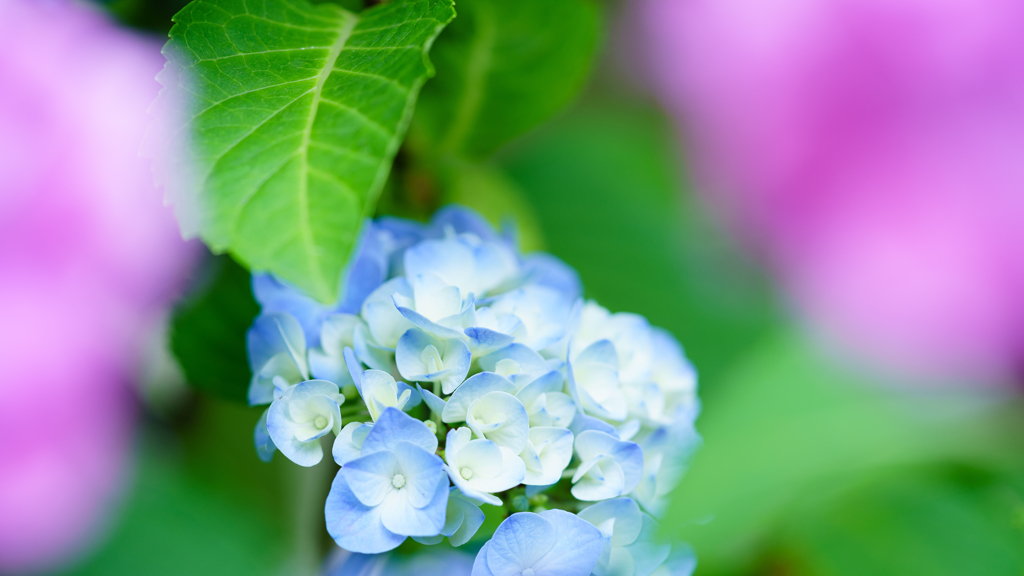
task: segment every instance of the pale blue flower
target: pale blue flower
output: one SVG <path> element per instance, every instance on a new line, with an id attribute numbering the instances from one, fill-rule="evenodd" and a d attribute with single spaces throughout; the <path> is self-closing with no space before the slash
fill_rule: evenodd
<path id="1" fill-rule="evenodd" d="M 336 437 L 332 449 L 332 456 L 339 465 L 343 466 L 347 463 L 360 457 L 363 444 L 372 427 L 372 423 L 352 422 L 343 426 L 340 432 Z"/>
<path id="2" fill-rule="evenodd" d="M 588 576 L 596 565 L 604 545 L 604 539 L 599 530 L 589 523 L 568 512 L 552 509 L 537 514 L 526 512 L 513 514 L 502 522 L 491 539 L 478 552 L 471 576 Z"/>
<path id="3" fill-rule="evenodd" d="M 658 525 L 651 516 L 641 511 L 636 502 L 632 499 L 623 497 L 603 501 L 583 509 L 578 516 L 596 526 L 605 538 L 605 543 L 599 560 L 593 571 L 594 576 L 649 576 L 668 558 L 671 546 L 657 540 Z"/>
<path id="4" fill-rule="evenodd" d="M 568 427 L 577 412 L 576 404 L 571 397 L 563 392 L 565 385 L 565 377 L 560 370 L 562 363 L 557 360 L 546 360 L 539 354 L 523 344 L 515 343 L 484 357 L 479 360 L 480 367 L 485 370 L 492 371 L 512 381 L 519 388 L 515 395 L 526 408 L 531 426 L 545 426 Z"/>
<path id="5" fill-rule="evenodd" d="M 429 333 L 442 338 L 461 338 L 465 336 L 465 329 L 472 326 L 475 321 L 475 303 L 473 295 L 461 292 L 458 287 L 448 284 L 436 275 L 429 272 L 410 277 L 407 284 L 396 284 L 397 291 L 392 295 L 393 303 L 398 312 L 414 325 Z"/>
<path id="6" fill-rule="evenodd" d="M 365 328 L 365 324 L 359 316 L 348 314 L 331 314 L 324 319 L 321 328 L 320 348 L 309 349 L 308 359 L 311 375 L 315 378 L 332 381 L 342 387 L 354 383 L 344 357 L 344 348 L 353 346 L 356 328 Z"/>
<path id="7" fill-rule="evenodd" d="M 613 344 L 617 360 L 616 364 L 620 380 L 625 384 L 643 383 L 649 381 L 654 361 L 654 352 L 651 327 L 645 318 L 637 314 L 623 313 L 612 314 L 606 309 L 592 301 L 587 301 L 582 308 L 577 329 L 573 335 L 573 347 L 575 352 L 582 354 L 588 346 L 601 340 L 608 340 Z"/>
<path id="8" fill-rule="evenodd" d="M 382 371 L 373 369 L 364 371 L 360 377 L 359 391 L 367 407 L 369 414 L 373 420 L 377 421 L 381 414 L 388 408 L 393 407 L 402 410 L 410 400 L 412 390 L 407 385 L 403 391 L 391 375 Z"/>
<path id="9" fill-rule="evenodd" d="M 576 436 L 574 445 L 575 451 L 581 462 L 572 479 L 573 486 L 571 492 L 574 497 L 583 501 L 597 501 L 624 495 L 632 491 L 639 483 L 643 475 L 644 457 L 643 452 L 639 445 L 633 442 L 622 441 L 607 433 L 594 430 L 586 430 Z"/>
<path id="10" fill-rule="evenodd" d="M 269 407 L 261 415 L 255 427 L 254 434 L 254 442 L 258 457 L 265 462 L 269 462 L 277 449 L 269 434 L 267 426 L 267 419 L 269 411 Z"/>
<path id="11" fill-rule="evenodd" d="M 309 371 L 306 356 L 306 340 L 301 327 L 296 319 L 289 314 L 283 313 L 259 315 L 247 333 L 247 349 L 252 376 L 248 392 L 248 400 L 251 405 L 270 404 L 290 386 L 309 379 Z"/>
<path id="12" fill-rule="evenodd" d="M 447 423 L 466 422 L 478 438 L 485 438 L 509 449 L 515 454 L 520 453 L 524 448 L 528 439 L 529 421 L 525 408 L 513 394 L 516 390 L 515 385 L 505 378 L 489 372 L 481 372 L 468 379 L 453 394 L 448 400 L 442 412 L 442 420 Z"/>
<path id="13" fill-rule="evenodd" d="M 573 433 L 565 428 L 540 426 L 530 428 L 528 441 L 520 456 L 526 467 L 523 483 L 527 485 L 537 485 L 544 486 L 556 483 L 571 460 L 573 449 Z"/>
<path id="14" fill-rule="evenodd" d="M 450 489 L 445 525 L 440 534 L 433 537 L 417 537 L 413 539 L 423 544 L 432 545 L 440 543 L 447 536 L 451 545 L 457 547 L 467 543 L 476 533 L 485 520 L 485 514 L 475 502 L 468 498 L 455 486 Z"/>
<path id="15" fill-rule="evenodd" d="M 628 412 L 627 400 L 618 376 L 618 361 L 614 345 L 608 340 L 600 340 L 591 344 L 574 358 L 573 350 L 570 350 L 567 366 L 567 381 L 570 394 L 584 413 L 594 415 L 607 420 L 621 421 L 626 419 Z"/>
<path id="16" fill-rule="evenodd" d="M 681 421 L 694 422 L 700 410 L 700 403 L 697 394 L 697 373 L 695 367 L 686 357 L 682 347 L 673 335 L 661 328 L 652 328 L 652 340 L 654 360 L 651 381 L 657 385 L 663 399 L 661 413 L 649 413 L 649 419 L 662 424 L 669 424 Z"/>
<path id="17" fill-rule="evenodd" d="M 530 284 L 496 297 L 490 306 L 495 313 L 512 315 L 519 319 L 523 328 L 516 334 L 516 341 L 538 351 L 552 346 L 564 337 L 575 300 L 568 295 L 550 287 Z"/>
<path id="18" fill-rule="evenodd" d="M 344 402 L 344 398 L 339 392 L 338 386 L 330 382 L 322 380 L 309 380 L 288 388 L 281 397 L 274 401 L 267 413 L 267 428 L 274 444 L 289 459 L 302 466 L 312 466 L 320 462 L 323 452 L 319 439 L 330 432 L 338 433 L 341 429 L 341 418 L 338 406 Z"/>
<path id="19" fill-rule="evenodd" d="M 456 338 L 440 339 L 418 329 L 410 329 L 399 340 L 396 351 L 396 364 L 401 375 L 409 381 L 424 382 L 441 382 L 443 394 L 451 394 L 465 379 L 470 367 L 471 353 L 467 345 L 461 340 Z"/>
<path id="20" fill-rule="evenodd" d="M 692 576 L 695 570 L 697 563 L 697 559 L 693 550 L 689 547 L 676 545 L 672 549 L 667 560 L 652 573 L 652 576 Z"/>
<path id="21" fill-rule="evenodd" d="M 526 471 L 525 465 L 515 452 L 490 440 L 484 439 L 472 439 L 473 433 L 469 428 L 464 427 L 448 431 L 445 447 L 446 469 L 454 485 L 468 498 L 474 501 L 499 506 L 503 502 L 492 493 L 500 492 L 513 488 L 523 481 Z"/>
<path id="22" fill-rule="evenodd" d="M 556 290 L 571 302 L 577 300 L 582 294 L 581 282 L 577 273 L 573 268 L 553 255 L 545 253 L 535 253 L 524 256 L 521 261 L 521 284 L 544 286 Z"/>
<path id="23" fill-rule="evenodd" d="M 668 496 L 684 472 L 688 459 L 700 445 L 701 439 L 692 422 L 687 419 L 682 419 L 673 424 L 644 431 L 637 441 L 644 453 L 644 469 L 641 481 L 633 491 L 633 495 L 644 508 L 652 513 L 659 514 L 664 510 Z"/>
<path id="24" fill-rule="evenodd" d="M 442 238 L 425 240 L 407 249 L 404 256 L 404 271 L 407 277 L 413 279 L 426 274 L 433 275 L 449 286 L 456 288 L 464 298 L 470 295 L 482 298 L 515 280 L 519 274 L 519 263 L 513 249 L 503 242 L 485 241 L 475 234 L 465 233 Z"/>
<path id="25" fill-rule="evenodd" d="M 386 408 L 363 441 L 360 457 L 345 464 L 337 474 L 328 497 L 325 510 L 328 530 L 339 546 L 354 552 L 374 554 L 393 550 L 409 536 L 429 537 L 439 534 L 445 525 L 449 485 L 443 462 L 435 453 L 438 439 L 423 423 L 394 408 Z"/>

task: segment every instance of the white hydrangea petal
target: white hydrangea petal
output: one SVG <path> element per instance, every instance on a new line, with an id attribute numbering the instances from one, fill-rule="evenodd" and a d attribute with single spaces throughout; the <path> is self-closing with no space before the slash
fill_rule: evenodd
<path id="1" fill-rule="evenodd" d="M 476 272 L 475 267 L 473 248 L 466 243 L 454 238 L 436 239 L 422 241 L 406 251 L 404 257 L 405 272 L 410 278 L 429 273 L 447 284 L 463 289 L 467 292 L 483 293 L 475 289 L 477 285 L 474 276 Z"/>
<path id="2" fill-rule="evenodd" d="M 330 355 L 320 348 L 315 348 L 308 351 L 308 361 L 311 374 L 314 378 L 328 380 L 337 383 L 342 386 L 352 383 L 347 366 L 342 355 Z"/>
<path id="3" fill-rule="evenodd" d="M 345 346 L 352 346 L 356 327 L 365 323 L 358 315 L 337 313 L 328 315 L 324 320 L 321 329 L 321 348 L 333 355 L 340 356 Z"/>
<path id="4" fill-rule="evenodd" d="M 462 427 L 458 428 L 453 428 L 449 430 L 446 437 L 445 450 L 445 458 L 450 463 L 455 462 L 461 449 L 472 440 L 472 431 L 467 427 Z"/>
<path id="5" fill-rule="evenodd" d="M 597 501 L 619 496 L 625 493 L 625 479 L 621 466 L 611 456 L 599 456 L 582 464 L 573 478 L 573 486 L 570 493 L 577 499 L 583 501 Z"/>
<path id="6" fill-rule="evenodd" d="M 386 408 L 398 406 L 399 400 L 397 383 L 391 375 L 379 370 L 366 370 L 361 377 L 361 393 L 371 417 L 375 422 Z"/>
<path id="7" fill-rule="evenodd" d="M 529 485 L 549 485 L 558 481 L 571 459 L 573 450 L 573 435 L 568 429 L 553 427 L 534 427 L 529 430 L 529 442 L 524 452 L 535 457 L 540 469 L 527 469 L 523 483 Z"/>
<path id="8" fill-rule="evenodd" d="M 466 418 L 466 422 L 475 433 L 511 450 L 516 454 L 522 451 L 528 439 L 529 425 L 528 415 L 521 402 L 513 396 L 505 392 L 490 392 L 471 405 Z"/>
<path id="9" fill-rule="evenodd" d="M 332 450 L 332 455 L 338 465 L 343 466 L 349 462 L 361 456 L 362 445 L 372 426 L 364 423 L 352 422 L 345 425 L 335 439 Z"/>
<path id="10" fill-rule="evenodd" d="M 361 503 L 367 506 L 379 506 L 395 489 L 391 481 L 398 472 L 398 458 L 392 451 L 380 451 L 363 456 L 346 464 L 342 469 L 347 484 L 352 492 Z"/>
<path id="11" fill-rule="evenodd" d="M 491 372 L 481 372 L 467 379 L 452 395 L 448 400 L 442 414 L 442 420 L 446 423 L 465 421 L 469 407 L 476 401 L 488 393 L 496 391 L 514 393 L 517 387 L 507 379 Z"/>
<path id="12" fill-rule="evenodd" d="M 375 342 L 384 347 L 394 349 L 401 335 L 413 325 L 397 310 L 394 301 L 395 294 L 410 299 L 413 295 L 412 288 L 404 277 L 397 277 L 386 282 L 373 291 L 362 305 L 361 314 L 366 323 Z"/>
<path id="13" fill-rule="evenodd" d="M 671 552 L 671 545 L 658 540 L 659 525 L 650 515 L 642 513 L 642 528 L 635 541 L 625 546 L 625 550 L 629 552 L 634 562 L 634 576 L 648 576 L 667 560 Z"/>
<path id="14" fill-rule="evenodd" d="M 467 442 L 458 448 L 454 458 L 449 459 L 449 464 L 456 469 L 456 473 L 460 473 L 466 468 L 472 472 L 471 478 L 483 477 L 488 478 L 494 477 L 501 473 L 503 461 L 500 447 L 492 441 L 484 439 L 478 439 Z M 494 490 L 484 490 L 492 492 Z"/>
<path id="15" fill-rule="evenodd" d="M 383 510 L 379 507 L 369 507 L 361 503 L 352 492 L 345 481 L 342 468 L 336 476 L 325 504 L 325 515 L 328 532 L 340 547 L 349 551 L 366 554 L 379 554 L 394 549 L 405 540 L 406 536 L 393 533 L 384 527 L 381 517 Z"/>
<path id="16" fill-rule="evenodd" d="M 635 543 L 643 526 L 642 512 L 637 504 L 633 499 L 625 497 L 619 497 L 591 505 L 579 512 L 578 516 L 601 529 L 602 525 L 608 525 L 608 520 L 615 520 L 610 524 L 613 529 L 612 533 L 602 533 L 606 538 L 610 538 L 610 542 L 613 547 L 620 547 Z"/>
<path id="17" fill-rule="evenodd" d="M 449 495 L 449 511 L 454 507 L 458 511 L 457 515 L 461 516 L 461 521 L 454 531 L 449 532 L 447 522 L 445 527 L 451 546 L 458 547 L 464 545 L 475 535 L 485 520 L 485 514 L 478 506 L 463 496 L 458 489 L 453 488 Z"/>
<path id="18" fill-rule="evenodd" d="M 444 394 L 450 394 L 464 380 L 470 368 L 471 356 L 470 350 L 464 342 L 458 339 L 441 339 L 419 329 L 410 329 L 400 338 L 396 352 L 396 361 L 399 371 L 403 377 L 410 381 L 429 382 L 439 381 L 444 383 Z"/>
<path id="19" fill-rule="evenodd" d="M 526 470 L 523 460 L 519 458 L 517 454 L 505 447 L 498 447 L 500 459 L 497 472 L 492 476 L 475 475 L 468 483 L 475 488 L 483 492 L 493 493 L 502 492 L 521 484 L 525 476 Z"/>
<path id="20" fill-rule="evenodd" d="M 441 338 L 460 338 L 464 336 L 464 331 L 460 326 L 464 324 L 463 317 L 465 315 L 471 313 L 471 306 L 464 308 L 461 312 L 448 316 L 443 317 L 435 321 L 415 310 L 407 306 L 398 305 L 398 310 L 403 316 L 407 318 L 412 325 Z"/>
<path id="21" fill-rule="evenodd" d="M 594 356 L 600 352 L 605 355 L 610 353 L 605 344 L 611 345 L 606 341 L 600 341 L 585 349 L 586 355 L 582 354 L 575 360 L 570 360 L 567 364 L 567 382 L 570 393 L 581 409 L 586 413 L 593 414 L 606 419 L 620 421 L 626 419 L 628 412 L 628 406 L 617 375 L 613 365 L 602 360 L 596 360 Z"/>
<path id="22" fill-rule="evenodd" d="M 621 495 L 633 491 L 642 479 L 644 462 L 643 452 L 639 445 L 633 442 L 621 441 L 610 434 L 594 430 L 586 430 L 577 435 L 574 444 L 575 450 L 582 463 L 572 481 L 577 484 L 573 489 L 573 494 L 582 500 L 603 499 Z M 595 488 L 595 483 L 599 484 L 603 482 L 609 486 L 611 481 L 618 482 L 617 478 L 621 473 L 622 479 L 621 492 L 609 494 L 608 490 Z M 607 462 L 608 457 L 615 463 L 614 468 Z M 577 495 L 577 489 L 587 497 Z M 604 475 L 609 475 L 609 480 L 603 480 Z M 594 496 L 598 494 L 604 495 L 598 499 Z M 585 472 L 587 477 L 583 478 Z"/>
<path id="23" fill-rule="evenodd" d="M 634 558 L 627 550 L 621 547 L 612 547 L 609 551 L 609 556 L 606 562 L 602 565 L 601 561 L 595 568 L 593 574 L 595 576 L 636 576 Z"/>
<path id="24" fill-rule="evenodd" d="M 393 374 L 397 373 L 394 360 L 394 348 L 387 348 L 375 342 L 368 328 L 361 326 L 357 326 L 354 336 L 353 347 L 359 360 L 371 368 Z"/>
<path id="25" fill-rule="evenodd" d="M 533 285 L 529 285 L 498 297 L 490 306 L 497 313 L 512 315 L 519 319 L 523 329 L 517 336 L 517 341 L 535 350 L 540 351 L 552 346 L 564 337 L 573 311 L 573 300 L 567 295 L 548 287 Z"/>

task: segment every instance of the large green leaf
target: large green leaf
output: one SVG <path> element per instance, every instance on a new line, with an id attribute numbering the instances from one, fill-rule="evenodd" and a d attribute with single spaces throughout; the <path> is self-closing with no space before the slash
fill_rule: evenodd
<path id="1" fill-rule="evenodd" d="M 431 54 L 438 71 L 437 78 L 424 88 L 414 121 L 414 141 L 430 152 L 460 153 L 470 157 L 484 157 L 509 140 L 536 126 L 563 108 L 577 93 L 587 79 L 598 44 L 600 21 L 600 7 L 592 0 L 459 0 L 459 17 L 440 37 Z"/>
<path id="2" fill-rule="evenodd" d="M 371 214 L 412 114 L 420 87 L 433 72 L 426 54 L 439 31 L 455 16 L 452 0 L 420 0 L 382 4 L 356 15 L 332 4 L 311 5 L 307 0 L 195 0 L 177 15 L 165 50 L 169 63 L 161 79 L 167 87 L 165 102 L 182 97 L 186 113 L 176 130 L 185 136 L 187 150 L 161 171 L 185 236 L 200 235 L 215 252 L 229 251 L 253 269 L 273 271 L 323 301 L 335 300 L 341 272 L 353 245 L 362 218 Z"/>

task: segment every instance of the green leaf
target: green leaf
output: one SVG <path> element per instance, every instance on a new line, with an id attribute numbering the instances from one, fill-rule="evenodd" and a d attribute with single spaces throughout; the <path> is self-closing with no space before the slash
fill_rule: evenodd
<path id="1" fill-rule="evenodd" d="M 594 0 L 459 0 L 460 17 L 440 36 L 431 54 L 438 71 L 437 78 L 425 87 L 415 116 L 412 141 L 425 151 L 455 153 L 477 158 L 489 155 L 504 143 L 536 126 L 566 106 L 578 92 L 589 75 L 599 39 L 600 9 Z"/>
<path id="2" fill-rule="evenodd" d="M 362 218 L 371 214 L 412 114 L 420 88 L 433 71 L 426 55 L 435 37 L 454 16 L 453 0 L 420 0 L 382 4 L 356 15 L 332 4 L 311 5 L 307 0 L 195 0 L 177 15 L 165 51 L 169 62 L 160 78 L 167 88 L 162 98 L 169 106 L 183 97 L 187 120 L 175 129 L 187 137 L 187 151 L 159 170 L 186 237 L 198 235 L 216 252 L 229 251 L 253 270 L 269 270 L 325 302 L 335 300 L 342 269 L 352 248 Z"/>
<path id="3" fill-rule="evenodd" d="M 245 343 L 246 332 L 259 312 L 259 307 L 252 295 L 249 273 L 227 256 L 217 258 L 211 267 L 209 283 L 207 290 L 181 306 L 176 312 L 171 323 L 171 349 L 182 368 L 189 383 L 196 388 L 228 400 L 245 403 L 250 374 Z"/>

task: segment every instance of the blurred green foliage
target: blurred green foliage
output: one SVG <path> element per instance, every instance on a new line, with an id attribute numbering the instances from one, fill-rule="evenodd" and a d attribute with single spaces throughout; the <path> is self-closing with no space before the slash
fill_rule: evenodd
<path id="1" fill-rule="evenodd" d="M 663 527 L 677 539 L 690 542 L 699 552 L 699 574 L 1019 574 L 1024 568 L 1024 532 L 1020 523 L 1024 484 L 1019 425 L 1011 425 L 1016 410 L 1004 415 L 1000 398 L 975 394 L 903 389 L 835 362 L 801 336 L 785 332 L 767 340 L 713 386 L 698 427 L 706 441 L 675 493 Z"/>
<path id="2" fill-rule="evenodd" d="M 136 472 L 128 481 L 128 496 L 123 511 L 116 517 L 102 547 L 64 573 L 68 576 L 116 575 L 179 576 L 253 576 L 279 574 L 292 553 L 290 535 L 294 528 L 281 495 L 287 494 L 293 467 L 281 459 L 269 466 L 259 461 L 252 448 L 252 430 L 259 411 L 205 397 L 189 409 L 187 419 L 175 422 L 148 421 L 138 446 Z"/>
<path id="3" fill-rule="evenodd" d="M 440 36 L 430 52 L 437 71 L 436 78 L 425 86 L 418 103 L 410 138 L 416 150 L 423 155 L 458 155 L 470 158 L 485 158 L 513 138 L 535 127 L 563 108 L 574 98 L 588 77 L 598 45 L 600 24 L 600 8 L 594 0 L 459 0 L 457 7 L 458 17 Z"/>
<path id="4" fill-rule="evenodd" d="M 179 305 L 172 318 L 170 343 L 172 351 L 183 370 L 188 383 L 199 389 L 224 399 L 245 403 L 250 375 L 246 349 L 245 334 L 259 312 L 259 307 L 252 295 L 249 273 L 229 256 L 210 257 L 206 262 L 202 279 L 191 298 Z"/>

